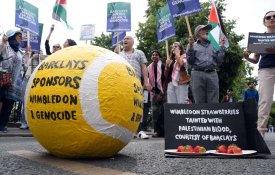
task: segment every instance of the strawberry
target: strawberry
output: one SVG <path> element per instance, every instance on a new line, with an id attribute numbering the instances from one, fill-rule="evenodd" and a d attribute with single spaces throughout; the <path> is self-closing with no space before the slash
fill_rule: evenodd
<path id="1" fill-rule="evenodd" d="M 227 153 L 229 154 L 233 154 L 234 153 L 233 150 L 235 148 L 231 149 L 233 148 L 229 148 L 228 150 L 227 148 Z"/>
<path id="2" fill-rule="evenodd" d="M 207 150 L 203 147 L 200 147 L 199 149 L 199 153 L 205 153 L 206 151 Z"/>
<path id="3" fill-rule="evenodd" d="M 183 146 L 178 146 L 177 151 L 178 152 L 183 152 Z"/>
<path id="4" fill-rule="evenodd" d="M 222 145 L 218 146 L 216 151 L 219 153 L 226 153 L 227 151 L 227 147 L 225 145 Z"/>
<path id="5" fill-rule="evenodd" d="M 231 144 L 228 146 L 228 150 L 230 147 L 230 149 L 234 149 L 238 147 L 236 144 Z"/>
<path id="6" fill-rule="evenodd" d="M 237 146 L 234 150 L 233 148 L 233 153 L 236 154 L 242 154 L 242 149 L 238 147 Z"/>
<path id="7" fill-rule="evenodd" d="M 193 149 L 193 153 L 194 152 L 198 153 L 201 147 L 202 146 L 197 146 Z"/>
<path id="8" fill-rule="evenodd" d="M 183 152 L 193 152 L 193 149 L 191 145 L 187 145 L 183 147 Z"/>

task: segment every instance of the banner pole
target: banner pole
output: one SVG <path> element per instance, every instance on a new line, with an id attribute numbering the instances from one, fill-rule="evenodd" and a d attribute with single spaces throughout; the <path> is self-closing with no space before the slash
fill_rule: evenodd
<path id="1" fill-rule="evenodd" d="M 120 53 L 120 49 L 119 38 L 119 32 L 117 32 L 117 37 L 116 46 L 118 49 L 119 54 Z"/>
<path id="2" fill-rule="evenodd" d="M 165 40 L 166 47 L 166 51 L 167 61 L 169 58 L 169 49 L 168 42 L 169 41 Z"/>
<path id="3" fill-rule="evenodd" d="M 29 48 L 30 44 L 30 33 L 31 32 L 27 31 L 27 45 Z"/>
<path id="4" fill-rule="evenodd" d="M 192 36 L 192 33 L 189 21 L 188 16 L 185 16 L 185 18 L 188 30 L 189 34 L 189 36 Z"/>

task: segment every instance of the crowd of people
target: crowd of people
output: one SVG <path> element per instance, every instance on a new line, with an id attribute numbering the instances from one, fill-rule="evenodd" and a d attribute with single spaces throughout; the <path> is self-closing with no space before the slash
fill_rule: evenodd
<path id="1" fill-rule="evenodd" d="M 198 25 L 194 30 L 195 38 L 191 35 L 188 40 L 186 51 L 180 42 L 174 42 L 170 51 L 170 57 L 166 59 L 165 64 L 161 59 L 162 57 L 159 50 L 153 50 L 151 53 L 151 63 L 147 66 L 148 61 L 143 51 L 133 48 L 134 44 L 134 40 L 132 36 L 125 36 L 123 43 L 123 50 L 120 52 L 117 46 L 114 51 L 128 61 L 135 70 L 137 78 L 139 78 L 145 90 L 149 92 L 150 101 L 144 104 L 144 109 L 143 120 L 140 125 L 136 135 L 135 136 L 146 139 L 150 137 L 145 132 L 148 127 L 147 119 L 149 108 L 152 109 L 154 136 L 164 137 L 164 103 L 188 104 L 193 103 L 197 104 L 204 103 L 219 103 L 219 80 L 216 68 L 219 64 L 223 62 L 225 54 L 225 38 L 221 37 L 219 50 L 215 49 L 208 39 L 208 33 L 212 28 L 212 25 Z M 7 124 L 13 105 L 15 101 L 24 101 L 23 97 L 26 84 L 31 74 L 40 61 L 46 57 L 39 53 L 33 53 L 29 47 L 26 52 L 22 52 L 19 47 L 22 37 L 21 31 L 17 30 L 9 30 L 3 37 L 0 46 L 0 51 L 1 55 L 0 62 L 0 75 L 1 80 L 0 89 L 0 132 L 7 132 Z M 252 58 L 249 51 L 245 50 L 243 53 L 244 58 L 253 63 L 258 63 L 260 59 L 259 70 L 259 94 L 255 87 L 254 82 L 249 82 L 248 89 L 244 92 L 244 96 L 243 100 L 255 99 L 259 107 L 258 114 L 258 129 L 263 136 L 267 128 L 267 123 L 273 100 L 274 87 L 275 81 L 275 47 L 267 48 L 266 53 L 255 53 Z M 263 22 L 267 29 L 266 33 L 275 33 L 275 11 L 269 11 L 264 15 Z M 51 52 L 49 43 L 51 35 L 54 30 L 54 26 L 52 26 L 45 42 L 46 55 L 50 55 L 62 48 L 60 44 L 54 44 Z M 237 102 L 237 99 L 232 95 L 234 90 L 230 87 L 221 102 Z M 76 45 L 75 41 L 71 39 L 67 39 L 63 44 L 63 48 L 71 46 Z M 28 128 L 23 111 L 21 121 L 22 125 L 21 128 Z M 191 72 L 189 76 L 188 72 L 189 68 Z"/>
<path id="2" fill-rule="evenodd" d="M 146 71 L 144 67 L 147 62 L 143 52 L 133 48 L 134 41 L 132 37 L 126 36 L 124 42 L 124 51 L 119 53 L 117 47 L 114 51 L 124 57 L 134 68 L 138 73 L 138 77 L 142 82 L 141 71 L 144 78 L 144 89 L 150 91 L 151 103 L 153 122 L 153 128 L 156 136 L 164 136 L 164 114 L 163 103 L 169 103 L 186 104 L 193 103 L 197 104 L 204 103 L 219 103 L 219 79 L 216 69 L 219 64 L 223 62 L 225 54 L 225 38 L 221 36 L 220 43 L 220 50 L 217 50 L 213 47 L 208 39 L 208 32 L 212 29 L 212 25 L 198 25 L 195 29 L 194 33 L 197 40 L 195 41 L 192 35 L 189 38 L 189 42 L 185 51 L 179 42 L 174 42 L 171 49 L 170 56 L 166 61 L 166 65 L 162 64 L 160 51 L 156 50 L 152 51 L 151 55 L 152 63 L 148 66 Z M 260 94 L 255 88 L 255 82 L 248 82 L 248 89 L 244 91 L 242 101 L 254 100 L 257 105 L 259 101 L 259 110 L 258 129 L 263 137 L 267 129 L 267 122 L 273 100 L 273 95 L 275 80 L 275 47 L 266 49 L 266 54 L 255 53 L 253 58 L 249 58 L 250 53 L 247 49 L 243 53 L 244 58 L 254 63 L 258 62 L 261 55 L 261 60 L 259 66 L 259 72 Z M 263 23 L 267 29 L 267 33 L 275 33 L 275 11 L 268 11 L 263 18 Z M 146 139 L 149 138 L 142 129 L 146 130 L 148 110 L 148 104 L 144 104 L 145 107 L 143 120 L 137 133 L 137 137 Z M 233 95 L 233 89 L 230 87 L 221 102 L 235 102 L 239 101 Z M 191 73 L 189 76 L 187 68 L 191 68 Z"/>

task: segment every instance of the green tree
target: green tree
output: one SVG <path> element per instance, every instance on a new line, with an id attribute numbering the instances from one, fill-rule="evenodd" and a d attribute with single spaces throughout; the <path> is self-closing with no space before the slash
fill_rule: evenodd
<path id="1" fill-rule="evenodd" d="M 224 62 L 220 65 L 218 69 L 220 89 L 220 100 L 230 86 L 233 88 L 234 92 L 238 92 L 237 97 L 241 98 L 241 93 L 244 87 L 246 87 L 246 69 L 244 61 L 242 59 L 242 49 L 237 43 L 242 40 L 245 36 L 236 34 L 233 30 L 236 24 L 236 20 L 226 20 L 222 13 L 225 11 L 226 4 L 223 0 L 218 0 L 216 5 L 220 12 L 224 25 L 227 36 L 230 46 L 226 51 Z M 166 0 L 148 0 L 148 8 L 146 12 L 147 21 L 143 23 L 139 23 L 139 28 L 137 31 L 136 35 L 139 41 L 138 49 L 143 50 L 148 58 L 152 50 L 156 49 L 161 50 L 163 62 L 166 58 L 165 47 L 165 42 L 157 43 L 156 24 L 156 11 L 166 4 Z M 180 41 L 185 47 L 188 43 L 188 36 L 189 36 L 185 18 L 181 17 L 175 19 L 175 24 L 176 36 L 168 40 L 169 46 L 175 41 Z M 193 32 L 196 26 L 200 24 L 207 24 L 211 5 L 210 1 L 201 4 L 202 11 L 198 13 L 189 16 L 189 22 Z"/>
<path id="2" fill-rule="evenodd" d="M 107 35 L 103 33 L 100 33 L 102 34 L 98 37 L 94 37 L 94 38 L 91 42 L 92 45 L 99 46 L 110 50 L 113 51 L 112 44 L 112 38 L 111 34 L 107 34 Z"/>

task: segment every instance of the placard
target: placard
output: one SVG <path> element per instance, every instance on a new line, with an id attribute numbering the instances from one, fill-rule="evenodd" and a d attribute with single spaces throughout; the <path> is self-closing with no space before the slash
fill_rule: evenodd
<path id="1" fill-rule="evenodd" d="M 175 36 L 174 18 L 171 15 L 168 5 L 165 6 L 159 10 L 158 10 L 156 15 L 157 19 L 157 34 L 158 42 L 161 42 L 166 40 L 174 36 Z"/>
<path id="2" fill-rule="evenodd" d="M 107 32 L 116 32 L 127 31 L 131 31 L 131 4 L 127 2 L 113 2 L 107 4 Z"/>
<path id="3" fill-rule="evenodd" d="M 187 16 L 192 14 L 197 13 L 201 11 L 200 3 L 199 0 L 167 0 L 167 2 L 169 6 L 171 13 L 174 18 L 176 17 Z"/>
<path id="4" fill-rule="evenodd" d="M 268 48 L 270 48 L 275 47 L 275 33 L 255 33 L 249 32 L 248 43 L 248 47 L 246 48 L 250 51 L 248 52 L 257 53 L 269 53 L 265 50 Z"/>
<path id="5" fill-rule="evenodd" d="M 15 21 L 15 26 L 28 31 L 37 35 L 39 35 L 39 31 L 38 14 L 38 8 L 27 2 L 23 0 L 16 0 L 16 4 Z"/>
<path id="6" fill-rule="evenodd" d="M 176 149 L 180 145 L 189 145 L 194 146 L 198 145 L 203 146 L 208 150 L 212 149 L 216 149 L 217 146 L 223 144 L 228 145 L 233 143 L 236 144 L 243 149 L 247 149 L 247 144 L 244 115 L 243 114 L 242 105 L 239 103 L 221 103 L 217 104 L 165 104 L 165 149 Z"/>
<path id="7" fill-rule="evenodd" d="M 82 25 L 81 27 L 80 36 L 80 40 L 92 40 L 94 38 L 95 34 L 95 25 L 93 24 L 85 24 L 87 25 Z"/>

